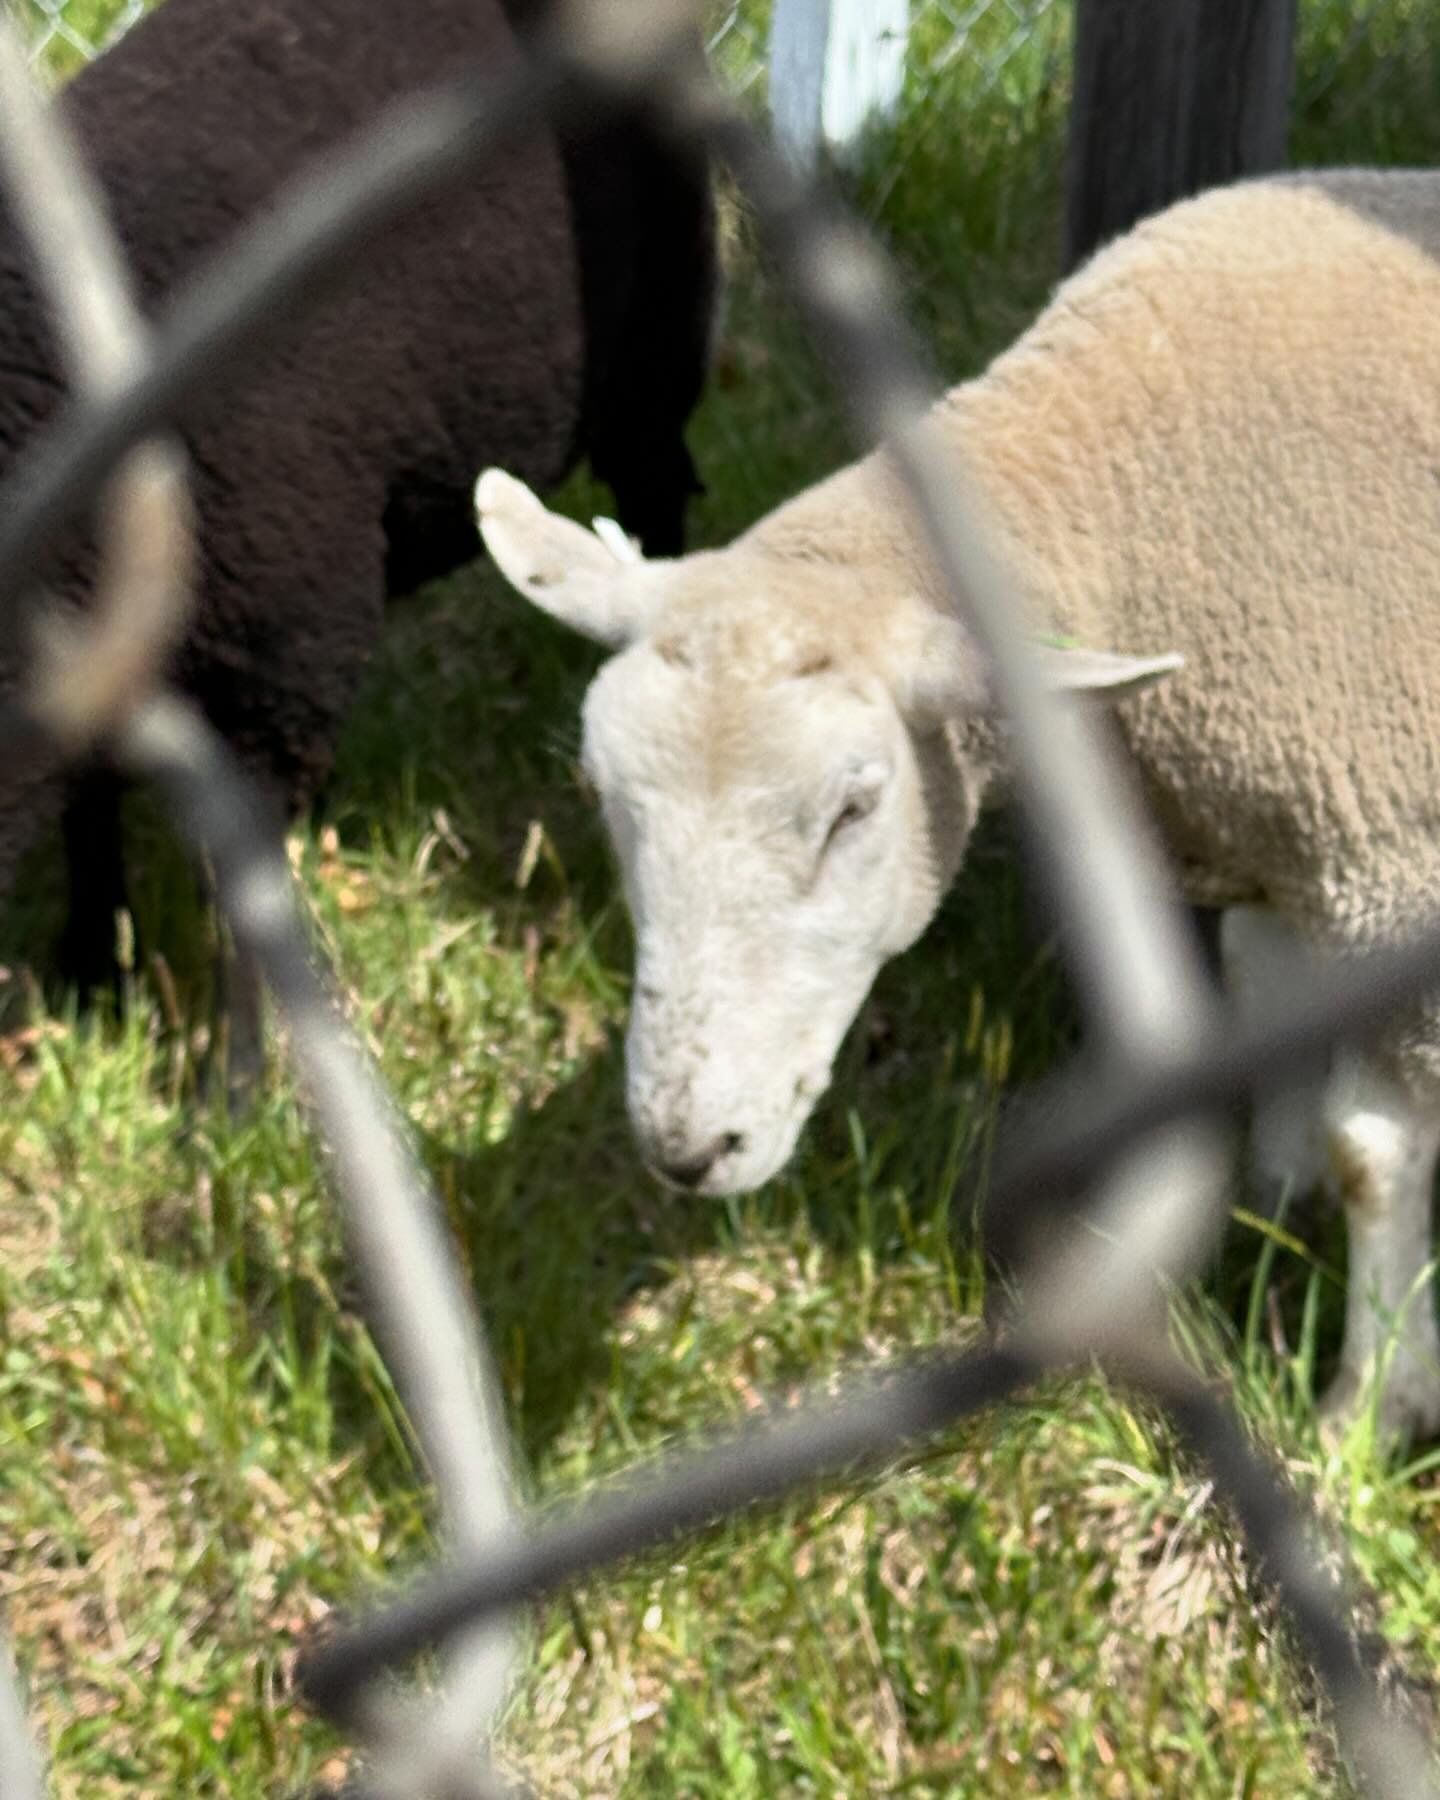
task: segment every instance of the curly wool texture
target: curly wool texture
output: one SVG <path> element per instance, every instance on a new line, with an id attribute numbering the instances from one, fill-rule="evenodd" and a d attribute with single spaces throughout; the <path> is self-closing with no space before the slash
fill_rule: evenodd
<path id="1" fill-rule="evenodd" d="M 1263 1007 L 1299 936 L 1345 951 L 1405 928 L 1440 902 L 1439 670 L 1432 588 L 1440 562 L 1440 175 L 1345 173 L 1278 178 L 1218 192 L 1171 210 L 1117 243 L 1071 280 L 1012 350 L 942 402 L 934 417 L 988 504 L 1047 683 L 1111 704 L 1194 898 L 1230 906 L 1221 943 L 1228 970 Z M 669 563 L 626 565 L 497 470 L 476 491 L 487 543 L 514 585 L 536 605 L 615 648 L 584 702 L 584 755 L 621 861 L 637 938 L 627 1042 L 627 1103 L 646 1160 L 677 1187 L 716 1195 L 749 1191 L 784 1166 L 873 978 L 929 924 L 981 802 L 1002 788 L 1006 740 L 984 664 L 932 566 L 883 452 L 783 505 L 727 549 Z M 1314 1180 L 1320 1153 L 1345 1205 L 1350 1249 L 1344 1341 L 1326 1412 L 1351 1419 L 1373 1393 L 1382 1437 L 1440 1432 L 1440 1346 L 1429 1279 L 1433 1174 L 1440 1148 L 1440 1005 L 1428 1002 L 1391 1027 L 1381 1061 L 1344 1053 L 1323 1092 L 1307 1093 L 1256 1165 L 1290 1183 Z"/>
<path id="2" fill-rule="evenodd" d="M 1332 948 L 1358 947 L 1419 922 L 1440 899 L 1440 175 L 1424 172 L 1335 171 L 1268 178 L 1213 192 L 1169 210 L 1109 247 L 1063 285 L 1035 325 L 979 378 L 952 391 L 937 415 L 987 499 L 1035 625 L 1130 654 L 1183 652 L 1184 670 L 1116 711 L 1192 898 L 1210 904 L 1263 900 Z M 853 592 L 898 582 L 945 604 L 879 458 L 867 458 L 775 511 L 741 542 L 767 556 L 866 571 Z M 1440 1048 L 1410 1043 L 1440 1078 Z"/>
<path id="3" fill-rule="evenodd" d="M 195 619 L 173 672 L 272 791 L 294 808 L 327 774 L 334 742 L 379 631 L 385 602 L 479 553 L 469 494 L 476 469 L 500 457 L 550 486 L 584 455 L 616 491 L 621 520 L 655 550 L 678 550 L 685 502 L 696 484 L 681 432 L 703 381 L 715 276 L 712 205 L 702 161 L 678 159 L 637 121 L 615 121 L 587 135 L 548 127 L 375 242 L 344 286 L 269 354 L 197 397 L 181 423 L 192 458 L 204 558 Z M 515 30 L 541 11 L 535 0 L 413 0 L 399 11 L 380 0 L 170 0 L 68 88 L 62 104 L 96 166 L 148 309 L 302 171 L 372 122 L 385 105 L 476 60 L 499 70 L 520 55 Z M 16 231 L 0 216 L 0 477 L 63 394 L 54 346 Z M 56 769 L 0 784 L 0 886 L 9 885 L 20 851 L 63 800 Z M 81 535 L 45 574 L 62 603 L 84 604 L 91 558 Z M 23 638 L 10 619 L 2 677 L 15 681 Z"/>

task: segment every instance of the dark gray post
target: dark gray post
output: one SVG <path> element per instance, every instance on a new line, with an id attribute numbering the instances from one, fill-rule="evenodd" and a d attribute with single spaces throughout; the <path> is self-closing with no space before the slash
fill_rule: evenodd
<path id="1" fill-rule="evenodd" d="M 1065 242 L 1067 269 L 1147 214 L 1206 187 L 1281 167 L 1286 160 L 1297 0 L 1077 0 Z"/>

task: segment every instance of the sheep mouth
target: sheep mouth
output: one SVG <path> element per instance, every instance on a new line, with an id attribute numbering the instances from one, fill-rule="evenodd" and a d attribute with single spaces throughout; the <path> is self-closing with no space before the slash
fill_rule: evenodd
<path id="1" fill-rule="evenodd" d="M 792 1160 L 813 1103 L 797 1101 L 793 1111 L 784 1118 L 761 1125 L 750 1124 L 725 1135 L 736 1140 L 717 1153 L 708 1148 L 687 1157 L 664 1157 L 656 1155 L 652 1145 L 642 1145 L 641 1154 L 648 1172 L 666 1192 L 687 1200 L 732 1198 L 752 1193 L 780 1174 Z"/>

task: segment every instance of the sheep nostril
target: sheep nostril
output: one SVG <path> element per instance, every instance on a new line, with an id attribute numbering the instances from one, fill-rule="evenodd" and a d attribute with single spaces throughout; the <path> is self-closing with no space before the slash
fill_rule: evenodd
<path id="1" fill-rule="evenodd" d="M 657 1163 L 658 1171 L 669 1181 L 679 1187 L 689 1189 L 697 1187 L 704 1178 L 713 1164 L 714 1158 L 707 1153 L 697 1157 L 685 1160 L 668 1160 Z"/>
<path id="2" fill-rule="evenodd" d="M 720 1135 L 703 1151 L 691 1158 L 658 1160 L 655 1166 L 660 1174 L 677 1186 L 688 1189 L 697 1188 L 718 1162 L 744 1147 L 745 1139 L 742 1133 L 731 1131 Z"/>

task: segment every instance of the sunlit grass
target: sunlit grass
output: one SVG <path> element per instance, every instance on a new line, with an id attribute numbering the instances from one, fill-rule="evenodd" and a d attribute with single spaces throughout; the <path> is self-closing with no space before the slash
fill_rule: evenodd
<path id="1" fill-rule="evenodd" d="M 1033 934 L 1004 823 L 987 826 L 926 943 L 886 972 L 791 1170 L 758 1195 L 727 1207 L 679 1202 L 645 1183 L 626 1135 L 619 1060 L 630 948 L 601 833 L 576 778 L 577 707 L 595 657 L 472 568 L 397 611 L 322 806 L 292 837 L 292 854 L 353 1012 L 413 1123 L 497 1347 L 528 1495 L 572 1494 L 644 1455 L 856 1365 L 975 1334 L 984 1289 L 969 1227 L 1000 1105 L 1071 1044 L 1069 1005 L 1047 949 Z M 398 1580 L 430 1550 L 430 1499 L 366 1321 L 296 1096 L 277 1074 L 248 1118 L 229 1121 L 198 1095 L 206 1016 L 204 934 L 181 860 L 148 807 L 138 806 L 136 890 L 142 953 L 123 1018 L 85 1018 L 26 976 L 54 929 L 54 859 L 40 858 L 9 922 L 0 1081 L 0 1595 L 63 1795 L 284 1795 L 342 1774 L 346 1747 L 290 1703 L 290 1650 L 327 1608 Z M 1153 1413 L 1083 1378 L 967 1425 L 896 1477 L 814 1496 L 578 1590 L 527 1619 L 532 1656 L 506 1725 L 506 1756 L 547 1795 L 1035 1794 L 1224 1796 L 1344 1792 L 1329 1734 L 1203 1481 Z M 1036 310 L 1055 275 L 1065 128 L 1064 19 L 994 84 L 961 59 L 912 85 L 894 137 L 872 145 L 853 194 L 899 259 L 912 312 L 947 380 L 978 369 Z M 1222 1266 L 1180 1320 L 1194 1359 L 1234 1376 L 1246 1417 L 1331 1520 L 1381 1604 L 1362 1620 L 1427 1707 L 1440 1614 L 1433 1466 L 1389 1467 L 1361 1427 L 1335 1452 L 1319 1446 L 1312 1403 L 1339 1331 L 1338 1226 L 1323 1220 L 1301 1248 L 1240 1221 Z M 764 276 L 745 218 L 726 210 L 732 290 L 716 376 L 693 436 L 709 491 L 696 510 L 696 541 L 717 543 L 852 450 L 823 370 Z M 1310 158 L 1440 157 L 1440 128 L 1417 47 L 1422 8 L 1390 3 L 1359 50 L 1338 2 L 1305 6 L 1297 145 Z M 580 477 L 565 496 L 582 517 L 606 500 Z"/>

